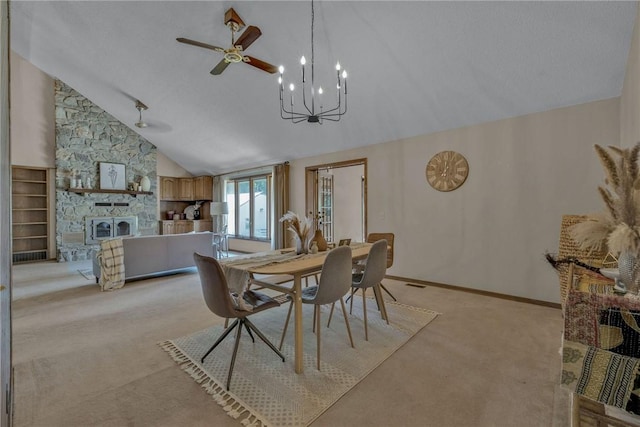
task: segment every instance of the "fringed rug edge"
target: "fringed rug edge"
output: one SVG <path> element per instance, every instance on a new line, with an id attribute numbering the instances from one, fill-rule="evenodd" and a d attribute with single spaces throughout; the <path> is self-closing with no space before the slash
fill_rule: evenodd
<path id="1" fill-rule="evenodd" d="M 179 366 L 186 373 L 204 389 L 229 416 L 240 421 L 242 425 L 249 427 L 269 427 L 270 425 L 260 414 L 253 411 L 245 403 L 210 376 L 198 363 L 194 361 L 170 340 L 168 340 L 157 343 Z"/>

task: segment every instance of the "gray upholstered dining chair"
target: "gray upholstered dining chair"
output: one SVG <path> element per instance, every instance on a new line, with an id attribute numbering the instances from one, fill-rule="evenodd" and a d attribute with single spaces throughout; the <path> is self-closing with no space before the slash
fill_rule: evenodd
<path id="1" fill-rule="evenodd" d="M 378 302 L 380 310 L 387 323 L 389 322 L 384 305 L 384 301 L 381 296 L 380 285 L 385 275 L 387 266 L 387 240 L 377 240 L 372 246 L 369 252 L 363 272 L 359 273 L 353 274 L 352 279 L 352 292 L 350 304 L 350 312 L 352 311 L 353 305 L 353 298 L 358 289 L 362 289 L 363 303 L 363 308 L 365 331 L 365 340 L 368 340 L 368 328 L 366 304 L 366 290 L 370 288 L 374 289 L 380 297 Z"/>
<path id="2" fill-rule="evenodd" d="M 314 304 L 314 316 L 313 327 L 316 332 L 317 348 L 317 369 L 320 370 L 321 335 L 320 306 L 327 304 L 334 304 L 339 300 L 341 304 L 345 322 L 351 346 L 354 347 L 351 331 L 344 302 L 342 297 L 349 292 L 351 285 L 352 255 L 350 246 L 343 246 L 331 250 L 327 255 L 323 264 L 322 273 L 318 284 L 304 288 L 301 294 L 302 304 Z M 293 302 L 289 308 L 280 343 L 280 350 L 282 347 L 291 315 Z"/>
<path id="3" fill-rule="evenodd" d="M 200 278 L 204 299 L 209 310 L 215 314 L 226 319 L 235 318 L 234 322 L 226 328 L 209 350 L 201 357 L 202 364 L 205 358 L 225 339 L 234 328 L 238 327 L 235 338 L 235 343 L 229 369 L 226 387 L 229 391 L 232 375 L 243 327 L 247 330 L 253 342 L 256 342 L 251 332 L 255 332 L 284 362 L 285 358 L 282 354 L 255 326 L 247 317 L 253 314 L 272 308 L 278 307 L 280 303 L 265 294 L 255 291 L 247 290 L 244 294 L 244 301 L 252 306 L 252 311 L 239 310 L 234 303 L 223 271 L 217 260 L 213 258 L 194 253 L 194 258 Z"/>

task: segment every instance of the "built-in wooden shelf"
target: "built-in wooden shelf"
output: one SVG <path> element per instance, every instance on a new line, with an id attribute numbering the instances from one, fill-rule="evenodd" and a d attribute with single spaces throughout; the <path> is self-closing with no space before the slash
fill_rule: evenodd
<path id="1" fill-rule="evenodd" d="M 48 260 L 51 251 L 49 247 L 50 234 L 49 213 L 49 170 L 42 168 L 12 166 L 12 247 L 13 263 Z"/>
<path id="2" fill-rule="evenodd" d="M 89 193 L 97 193 L 120 194 L 128 194 L 134 197 L 137 197 L 137 195 L 153 195 L 153 192 L 147 191 L 141 191 L 121 190 L 99 189 L 89 189 L 73 188 L 69 188 L 65 191 L 83 195 Z"/>

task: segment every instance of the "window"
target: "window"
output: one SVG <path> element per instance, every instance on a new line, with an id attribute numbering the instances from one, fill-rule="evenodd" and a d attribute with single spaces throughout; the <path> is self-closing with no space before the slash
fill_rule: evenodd
<path id="1" fill-rule="evenodd" d="M 264 175 L 241 178 L 226 181 L 226 199 L 229 208 L 228 227 L 228 233 L 234 237 L 258 240 L 271 240 L 270 226 L 271 174 Z"/>

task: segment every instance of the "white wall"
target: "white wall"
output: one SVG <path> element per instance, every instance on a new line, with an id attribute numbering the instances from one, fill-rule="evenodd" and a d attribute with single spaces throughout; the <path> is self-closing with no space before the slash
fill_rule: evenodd
<path id="1" fill-rule="evenodd" d="M 54 80 L 27 61 L 18 55 L 11 51 L 10 58 L 11 125 L 10 129 L 11 143 L 11 164 L 16 165 L 54 168 L 55 164 L 55 129 Z"/>
<path id="2" fill-rule="evenodd" d="M 334 177 L 334 205 L 333 209 L 334 213 L 334 241 L 337 242 L 341 239 L 346 238 L 351 238 L 354 242 L 363 240 L 362 231 L 362 203 L 361 178 L 364 174 L 364 165 L 356 165 L 352 166 L 332 169 L 331 172 Z"/>
<path id="3" fill-rule="evenodd" d="M 640 7 L 637 8 L 636 21 L 632 38 L 626 70 L 624 84 L 620 99 L 621 145 L 625 147 L 631 147 L 640 141 L 640 55 L 640 27 L 638 23 L 640 16 Z"/>
<path id="4" fill-rule="evenodd" d="M 545 301 L 559 302 L 558 277 L 544 259 L 545 251 L 557 252 L 560 222 L 562 214 L 587 213 L 601 210 L 597 189 L 604 177 L 593 148 L 594 144 L 619 144 L 619 98 L 614 98 L 495 122 L 299 160 L 291 161 L 292 209 L 299 212 L 304 210 L 304 170 L 306 166 L 368 157 L 368 230 L 384 230 L 396 234 L 394 264 L 387 274 L 460 286 Z M 425 180 L 425 166 L 432 155 L 443 150 L 454 150 L 463 154 L 469 162 L 470 174 L 465 184 L 456 191 L 444 193 L 432 189 Z"/>

